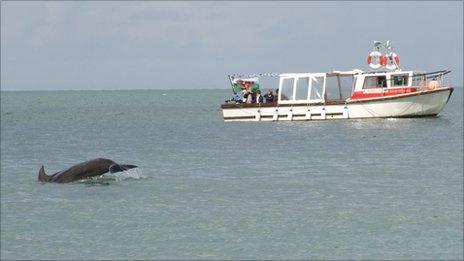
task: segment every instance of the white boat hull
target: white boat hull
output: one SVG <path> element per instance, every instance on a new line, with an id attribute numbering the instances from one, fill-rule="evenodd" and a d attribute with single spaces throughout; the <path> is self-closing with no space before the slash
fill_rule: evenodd
<path id="1" fill-rule="evenodd" d="M 349 100 L 336 104 L 284 104 L 278 104 L 271 106 L 267 105 L 259 106 L 237 104 L 222 106 L 223 110 L 223 116 L 225 121 L 287 121 L 310 120 L 349 119 L 367 118 L 406 117 L 434 116 L 440 113 L 443 108 L 446 104 L 454 88 L 443 88 L 436 90 L 431 90 L 386 97 L 361 100 Z"/>

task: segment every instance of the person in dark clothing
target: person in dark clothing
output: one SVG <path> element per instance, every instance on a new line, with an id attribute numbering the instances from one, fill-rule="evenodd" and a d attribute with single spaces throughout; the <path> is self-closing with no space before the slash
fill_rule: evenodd
<path id="1" fill-rule="evenodd" d="M 254 92 L 253 92 L 250 90 L 246 92 L 244 96 L 245 103 L 248 103 L 249 104 L 254 102 L 255 95 Z"/>
<path id="2" fill-rule="evenodd" d="M 274 102 L 275 98 L 271 89 L 269 89 L 267 94 L 264 96 L 265 100 L 266 103 L 270 103 Z"/>
<path id="3" fill-rule="evenodd" d="M 261 96 L 261 91 L 259 90 L 256 91 L 255 103 L 263 103 L 264 101 L 262 94 Z"/>
<path id="4" fill-rule="evenodd" d="M 256 101 L 257 93 L 253 90 L 252 89 L 250 96 L 251 94 L 251 102 L 249 103 L 256 103 Z"/>

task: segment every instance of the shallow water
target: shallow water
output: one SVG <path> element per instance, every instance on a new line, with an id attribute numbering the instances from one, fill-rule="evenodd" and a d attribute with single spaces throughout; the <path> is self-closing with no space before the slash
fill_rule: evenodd
<path id="1" fill-rule="evenodd" d="M 463 90 L 458 87 L 439 118 L 347 120 L 308 122 L 245 123 L 223 122 L 219 104 L 230 95 L 228 90 L 173 91 L 103 91 L 1 92 L 1 259 L 385 259 L 463 259 Z M 36 180 L 39 168 L 43 164 L 48 175 L 94 157 L 108 157 L 119 163 L 134 164 L 140 167 L 137 171 L 88 181 L 68 184 L 39 184 Z"/>

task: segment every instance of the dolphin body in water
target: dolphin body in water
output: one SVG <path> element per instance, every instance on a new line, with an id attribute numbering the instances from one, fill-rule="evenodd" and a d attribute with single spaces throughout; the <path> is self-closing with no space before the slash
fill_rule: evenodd
<path id="1" fill-rule="evenodd" d="M 49 182 L 64 183 L 71 182 L 105 174 L 106 172 L 114 173 L 138 167 L 134 165 L 120 165 L 109 159 L 101 158 L 97 158 L 84 162 L 80 163 L 69 168 L 65 170 L 61 171 L 49 176 L 45 173 L 44 166 L 41 167 L 38 174 L 38 182 Z"/>

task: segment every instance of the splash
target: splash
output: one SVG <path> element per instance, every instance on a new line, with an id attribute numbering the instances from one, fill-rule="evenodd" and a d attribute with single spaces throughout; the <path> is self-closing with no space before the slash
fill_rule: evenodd
<path id="1" fill-rule="evenodd" d="M 111 173 L 82 180 L 79 181 L 79 183 L 83 183 L 87 185 L 96 186 L 104 186 L 109 185 L 114 182 L 117 182 L 128 179 L 140 179 L 145 178 L 142 173 L 142 171 L 137 168 L 136 168 L 124 171 L 111 174 Z"/>
<path id="2" fill-rule="evenodd" d="M 140 179 L 144 178 L 144 177 L 141 170 L 138 168 L 134 168 L 132 169 L 131 169 L 124 171 L 111 174 L 108 174 L 109 177 L 113 177 L 116 181 L 120 181 L 128 179 Z"/>

